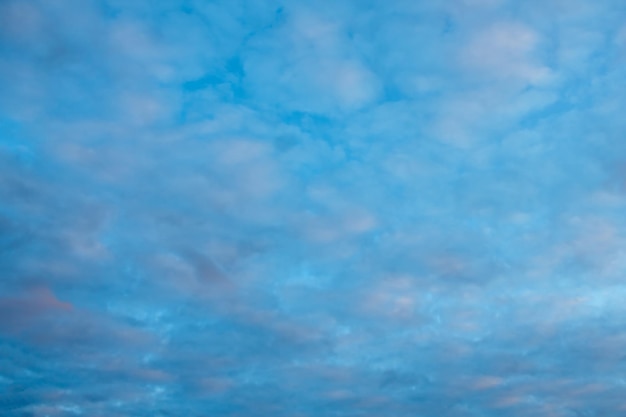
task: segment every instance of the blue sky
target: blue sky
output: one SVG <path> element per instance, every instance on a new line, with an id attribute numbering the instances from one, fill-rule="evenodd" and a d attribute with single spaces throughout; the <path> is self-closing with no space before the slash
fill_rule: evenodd
<path id="1" fill-rule="evenodd" d="M 3 0 L 0 9 L 0 414 L 9 417 L 93 416 L 392 417 L 588 417 L 626 414 L 626 116 L 626 4 L 617 0 L 265 1 Z"/>

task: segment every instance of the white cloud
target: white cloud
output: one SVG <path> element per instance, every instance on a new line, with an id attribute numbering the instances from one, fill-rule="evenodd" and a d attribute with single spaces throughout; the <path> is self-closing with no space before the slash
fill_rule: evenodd
<path id="1" fill-rule="evenodd" d="M 246 83 L 259 99 L 266 100 L 287 111 L 304 111 L 331 115 L 336 113 L 357 110 L 371 103 L 379 95 L 380 87 L 377 78 L 360 59 L 350 40 L 335 23 L 315 14 L 303 11 L 296 11 L 288 16 L 287 23 L 269 32 L 253 42 L 254 46 L 246 56 Z"/>
<path id="2" fill-rule="evenodd" d="M 462 52 L 461 57 L 462 61 L 468 68 L 496 79 L 521 82 L 533 85 L 540 85 L 549 82 L 552 76 L 552 71 L 540 62 L 536 53 L 541 41 L 540 35 L 531 28 L 521 23 L 513 22 L 498 22 L 480 31 L 473 36 Z"/>

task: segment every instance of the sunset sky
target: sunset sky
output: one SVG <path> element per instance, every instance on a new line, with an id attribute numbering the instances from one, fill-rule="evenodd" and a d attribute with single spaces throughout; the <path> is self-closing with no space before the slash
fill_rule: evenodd
<path id="1" fill-rule="evenodd" d="M 598 417 L 626 415 L 626 3 L 622 0 L 250 0 L 1 0 L 0 5 L 0 416 L 15 417 Z"/>

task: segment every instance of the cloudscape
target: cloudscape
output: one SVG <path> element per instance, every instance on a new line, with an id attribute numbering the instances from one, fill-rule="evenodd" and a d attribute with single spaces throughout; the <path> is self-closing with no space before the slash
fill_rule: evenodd
<path id="1" fill-rule="evenodd" d="M 292 0 L 4 0 L 0 2 L 0 415 L 8 417 L 528 417 L 626 416 L 626 4 L 621 0 L 323 0 L 311 2 Z"/>

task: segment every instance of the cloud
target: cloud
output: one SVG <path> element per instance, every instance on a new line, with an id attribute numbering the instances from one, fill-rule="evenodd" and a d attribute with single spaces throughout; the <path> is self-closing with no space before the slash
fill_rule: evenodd
<path id="1" fill-rule="evenodd" d="M 475 35 L 463 52 L 462 59 L 469 67 L 478 71 L 483 71 L 496 79 L 513 79 L 514 82 L 518 80 L 531 85 L 539 85 L 550 80 L 551 70 L 537 62 L 533 54 L 538 46 L 539 40 L 538 34 L 528 27 L 522 24 L 514 22 L 497 22 Z"/>
<path id="2" fill-rule="evenodd" d="M 258 100 L 267 101 L 285 110 L 317 113 L 329 116 L 336 112 L 344 112 L 357 110 L 371 103 L 379 93 L 378 80 L 374 73 L 368 69 L 350 39 L 346 37 L 339 22 L 323 15 L 307 10 L 300 10 L 296 8 L 283 20 L 282 14 L 278 16 L 276 28 L 272 28 L 249 45 L 250 51 L 246 56 L 244 67 L 246 74 L 245 83 Z M 265 83 L 268 78 L 276 81 L 271 84 Z"/>
<path id="3" fill-rule="evenodd" d="M 350 1 L 322 2 L 314 8 L 295 3 L 63 1 L 5 1 L 0 6 L 0 346 L 0 414 L 9 416 L 242 415 L 308 416 L 321 414 L 340 416 L 373 415 L 526 416 L 613 415 L 623 408 L 623 318 L 624 159 L 623 10 L 617 2 L 512 2 L 501 0 L 363 3 Z"/>

